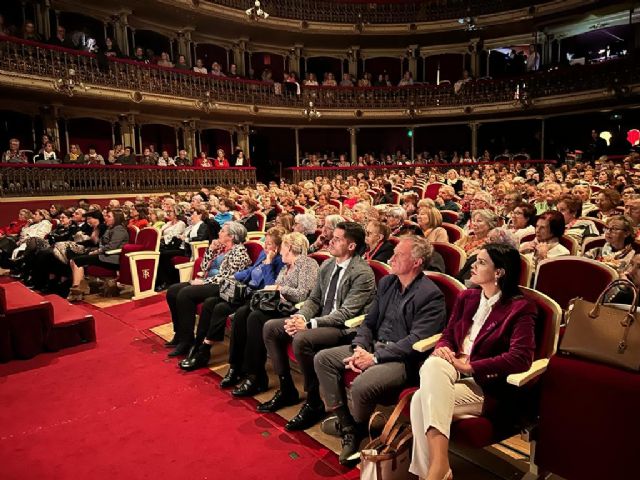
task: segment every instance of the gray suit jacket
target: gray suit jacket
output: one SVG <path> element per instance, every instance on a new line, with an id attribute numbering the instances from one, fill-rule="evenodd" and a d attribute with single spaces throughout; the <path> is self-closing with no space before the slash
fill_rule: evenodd
<path id="1" fill-rule="evenodd" d="M 344 322 L 354 317 L 367 312 L 375 297 L 376 293 L 375 278 L 372 270 L 366 261 L 356 254 L 351 260 L 343 276 L 337 292 L 336 310 L 326 316 L 319 316 L 322 310 L 324 296 L 327 291 L 336 262 L 335 258 L 327 259 L 321 266 L 317 282 L 311 294 L 298 313 L 304 316 L 308 322 L 312 317 L 316 319 L 318 327 L 331 327 L 344 328 Z"/>

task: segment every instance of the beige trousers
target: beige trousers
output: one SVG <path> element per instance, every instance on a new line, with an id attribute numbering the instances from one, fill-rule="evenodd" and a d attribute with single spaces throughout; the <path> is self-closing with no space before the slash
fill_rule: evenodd
<path id="1" fill-rule="evenodd" d="M 422 478 L 426 478 L 429 468 L 429 453 L 427 444 L 426 433 L 429 428 L 435 428 L 449 439 L 452 420 L 466 417 L 477 416 L 481 414 L 484 399 L 482 390 L 471 377 L 460 379 L 459 373 L 450 363 L 443 359 L 432 355 L 425 361 L 420 371 L 420 388 L 413 396 L 410 410 L 413 435 L 413 452 L 410 472 Z"/>

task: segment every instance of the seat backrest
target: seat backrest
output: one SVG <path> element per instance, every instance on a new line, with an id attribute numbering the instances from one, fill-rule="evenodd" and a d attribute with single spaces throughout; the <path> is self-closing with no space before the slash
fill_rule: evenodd
<path id="1" fill-rule="evenodd" d="M 536 236 L 535 233 L 534 233 L 523 236 L 520 241 L 521 245 L 522 244 L 526 242 L 529 242 L 534 240 Z"/>
<path id="2" fill-rule="evenodd" d="M 456 276 L 464 266 L 467 260 L 466 252 L 458 246 L 453 244 L 440 242 L 432 242 L 434 250 L 442 256 L 445 264 L 445 272 L 447 275 Z"/>
<path id="3" fill-rule="evenodd" d="M 577 220 L 586 220 L 590 221 L 594 223 L 600 235 L 603 235 L 606 227 L 606 222 L 603 221 L 597 218 L 591 217 L 581 217 Z"/>
<path id="4" fill-rule="evenodd" d="M 456 225 L 451 223 L 443 222 L 442 227 L 446 230 L 448 238 L 451 243 L 455 243 L 456 242 L 465 236 L 464 230 Z"/>
<path id="5" fill-rule="evenodd" d="M 258 222 L 258 230 L 264 231 L 265 230 L 266 222 L 266 217 L 265 213 L 261 212 L 255 212 Z"/>
<path id="6" fill-rule="evenodd" d="M 315 260 L 318 264 L 321 267 L 322 263 L 331 257 L 330 253 L 326 251 L 317 251 L 319 252 L 315 252 L 308 254 L 309 257 Z"/>
<path id="7" fill-rule="evenodd" d="M 373 271 L 375 278 L 376 286 L 382 278 L 390 273 L 390 267 L 386 264 L 378 261 L 372 260 L 368 260 L 367 262 Z"/>
<path id="8" fill-rule="evenodd" d="M 567 235 L 563 235 L 563 236 L 559 238 L 559 243 L 569 250 L 570 254 L 574 256 L 579 254 L 579 245 L 576 239 L 572 237 Z"/>
<path id="9" fill-rule="evenodd" d="M 264 248 L 262 244 L 256 241 L 248 241 L 243 244 L 247 250 L 252 263 L 255 263 L 262 252 Z"/>
<path id="10" fill-rule="evenodd" d="M 521 271 L 520 277 L 518 285 L 525 287 L 529 287 L 531 283 L 531 278 L 533 271 L 533 266 L 531 260 L 527 257 L 524 254 L 520 253 Z"/>
<path id="11" fill-rule="evenodd" d="M 563 310 L 567 308 L 573 298 L 579 297 L 594 303 L 606 286 L 612 281 L 618 278 L 617 272 L 611 267 L 595 260 L 573 256 L 563 256 L 542 260 L 537 266 L 535 282 L 533 288 L 547 295 L 557 302 Z"/>
<path id="12" fill-rule="evenodd" d="M 328 202 L 329 204 L 334 206 L 338 208 L 340 214 L 342 211 L 342 202 L 338 200 L 334 199 L 330 199 Z"/>
<path id="13" fill-rule="evenodd" d="M 400 240 L 400 238 L 394 236 L 390 236 L 388 239 L 388 241 L 393 245 L 394 249 L 396 245 L 397 246 Z"/>
<path id="14" fill-rule="evenodd" d="M 536 348 L 535 359 L 549 358 L 556 352 L 559 339 L 560 327 L 562 316 L 562 310 L 559 304 L 554 300 L 548 296 L 538 291 L 524 287 L 520 287 L 524 296 L 536 305 L 538 313 L 535 324 Z"/>
<path id="15" fill-rule="evenodd" d="M 583 256 L 587 252 L 595 248 L 602 247 L 606 244 L 606 240 L 604 236 L 600 236 L 596 237 L 590 237 L 585 239 L 583 244 L 582 251 Z"/>
<path id="16" fill-rule="evenodd" d="M 202 261 L 204 257 L 204 251 L 201 256 L 197 257 L 196 261 L 194 263 L 192 271 L 192 279 L 194 279 L 198 278 L 199 274 L 202 270 Z"/>
<path id="17" fill-rule="evenodd" d="M 445 299 L 447 318 L 448 319 L 452 311 L 459 293 L 463 291 L 466 287 L 456 279 L 449 275 L 438 272 L 426 271 L 423 273 L 437 285 L 444 295 Z"/>
<path id="18" fill-rule="evenodd" d="M 294 204 L 293 209 L 296 214 L 302 214 L 306 213 L 306 209 L 303 206 L 299 205 L 295 205 Z"/>
<path id="19" fill-rule="evenodd" d="M 204 241 L 199 241 L 191 242 L 191 260 L 195 260 L 204 256 L 209 246 L 209 242 L 206 240 L 202 240 Z"/>
<path id="20" fill-rule="evenodd" d="M 159 251 L 160 239 L 160 232 L 156 229 L 152 227 L 146 227 L 139 231 L 136 240 L 136 244 L 143 246 L 142 250 L 147 251 L 152 251 L 156 252 Z"/>
<path id="21" fill-rule="evenodd" d="M 129 233 L 129 242 L 127 243 L 135 244 L 139 231 L 138 227 L 137 227 L 133 225 L 129 225 L 127 228 Z"/>
<path id="22" fill-rule="evenodd" d="M 443 222 L 454 224 L 459 220 L 459 216 L 460 216 L 458 212 L 449 210 L 441 210 L 440 212 L 442 216 Z"/>
<path id="23" fill-rule="evenodd" d="M 437 198 L 440 188 L 445 184 L 439 183 L 431 183 L 433 184 L 428 184 L 424 193 L 424 198 L 429 198 L 433 200 Z"/>

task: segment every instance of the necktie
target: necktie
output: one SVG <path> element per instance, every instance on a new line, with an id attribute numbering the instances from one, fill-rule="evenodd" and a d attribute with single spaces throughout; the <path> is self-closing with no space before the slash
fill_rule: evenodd
<path id="1" fill-rule="evenodd" d="M 338 281 L 341 269 L 341 267 L 337 267 L 331 279 L 321 314 L 321 316 L 327 315 L 332 311 L 336 293 Z"/>

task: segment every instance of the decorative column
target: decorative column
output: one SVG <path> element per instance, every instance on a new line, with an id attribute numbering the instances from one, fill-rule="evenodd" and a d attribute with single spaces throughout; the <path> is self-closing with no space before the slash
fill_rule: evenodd
<path id="1" fill-rule="evenodd" d="M 38 147 L 40 139 L 39 136 L 46 133 L 53 141 L 59 150 L 61 147 L 60 131 L 58 122 L 59 118 L 59 105 L 45 105 L 40 108 L 40 115 L 42 120 L 44 131 L 40 132 L 36 135 L 36 147 Z"/>
<path id="2" fill-rule="evenodd" d="M 479 122 L 472 121 L 468 124 L 471 129 L 471 155 L 473 158 L 477 158 L 478 150 L 478 132 Z"/>
<path id="3" fill-rule="evenodd" d="M 358 70 L 358 53 L 361 47 L 357 46 L 351 46 L 347 51 L 348 68 L 348 72 L 355 78 L 357 78 Z M 363 60 L 363 67 L 364 65 L 364 58 Z"/>
<path id="4" fill-rule="evenodd" d="M 135 152 L 136 140 L 136 133 L 135 129 L 136 123 L 135 115 L 131 113 L 127 114 L 123 114 L 119 116 L 120 129 L 122 138 L 123 147 L 130 146 Z"/>
<path id="5" fill-rule="evenodd" d="M 295 72 L 298 76 L 298 80 L 302 81 L 301 77 L 300 66 L 300 62 L 302 55 L 303 44 L 295 44 L 293 48 L 289 52 L 287 55 L 288 67 L 289 72 Z"/>
<path id="6" fill-rule="evenodd" d="M 196 145 L 196 136 L 197 128 L 195 120 L 183 120 L 183 141 L 184 149 L 186 150 L 191 163 L 196 155 L 197 146 Z"/>
<path id="7" fill-rule="evenodd" d="M 250 158 L 250 140 L 249 136 L 250 132 L 250 127 L 247 123 L 238 125 L 236 130 L 237 134 L 237 142 L 240 147 L 243 151 L 246 158 Z"/>
<path id="8" fill-rule="evenodd" d="M 299 167 L 300 165 L 300 154 L 299 133 L 299 128 L 294 128 L 295 143 L 296 149 L 296 166 Z"/>
<path id="9" fill-rule="evenodd" d="M 238 74 L 244 76 L 248 75 L 248 71 L 245 64 L 245 60 L 246 44 L 248 39 L 241 38 L 239 41 L 232 46 L 233 62 L 237 67 Z"/>
<path id="10" fill-rule="evenodd" d="M 357 143 L 357 128 L 353 127 L 348 129 L 350 136 L 350 160 L 352 165 L 356 165 L 358 160 Z"/>
<path id="11" fill-rule="evenodd" d="M 114 36 L 114 41 L 117 45 L 123 54 L 131 54 L 128 35 L 128 12 L 123 11 L 111 16 L 111 22 L 113 26 Z"/>
<path id="12" fill-rule="evenodd" d="M 186 60 L 187 64 L 192 65 L 193 63 L 191 43 L 191 29 L 187 29 L 180 31 L 178 31 L 176 36 L 178 49 L 178 55 L 184 55 Z"/>
<path id="13" fill-rule="evenodd" d="M 545 158 L 545 120 L 543 117 L 541 120 L 541 125 L 540 146 L 540 159 L 544 160 Z"/>
<path id="14" fill-rule="evenodd" d="M 480 58 L 478 50 L 481 40 L 478 38 L 473 38 L 469 44 L 469 51 L 471 55 L 470 70 L 470 74 L 475 78 L 477 78 L 480 72 Z"/>
<path id="15" fill-rule="evenodd" d="M 411 74 L 414 81 L 417 81 L 417 57 L 416 52 L 418 48 L 418 45 L 409 45 L 407 49 L 408 65 L 408 69 Z"/>
<path id="16" fill-rule="evenodd" d="M 39 30 L 44 39 L 49 39 L 51 36 L 50 8 L 50 0 L 45 0 L 41 3 L 36 4 L 36 15 L 37 23 L 40 27 Z"/>

